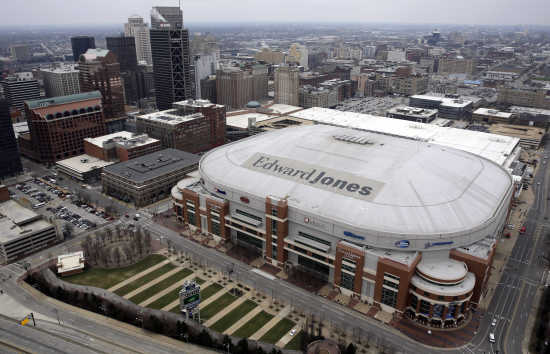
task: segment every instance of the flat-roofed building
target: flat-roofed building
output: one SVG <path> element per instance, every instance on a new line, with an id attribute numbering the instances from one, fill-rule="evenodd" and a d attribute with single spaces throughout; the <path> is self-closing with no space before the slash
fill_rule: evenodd
<path id="1" fill-rule="evenodd" d="M 11 76 L 0 82 L 3 89 L 4 95 L 9 104 L 10 110 L 15 111 L 13 122 L 14 123 L 21 121 L 25 118 L 25 111 L 24 102 L 28 100 L 40 99 L 40 89 L 38 81 L 32 78 L 32 76 L 24 76 Z"/>
<path id="2" fill-rule="evenodd" d="M 20 205 L 16 201 L 8 200 L 0 203 L 0 264 L 10 263 L 14 261 L 27 256 L 35 252 L 55 244 L 58 239 L 58 234 L 55 226 L 43 219 L 42 216 Z"/>
<path id="3" fill-rule="evenodd" d="M 138 134 L 125 131 L 118 132 L 93 138 L 88 138 L 84 139 L 84 150 L 86 154 L 107 161 L 118 161 L 122 162 L 163 149 L 160 140 L 151 138 L 146 134 Z"/>
<path id="4" fill-rule="evenodd" d="M 57 271 L 60 276 L 67 276 L 80 273 L 84 271 L 85 261 L 83 251 L 79 251 L 68 254 L 61 255 L 57 257 Z"/>
<path id="5" fill-rule="evenodd" d="M 221 104 L 234 109 L 245 107 L 248 102 L 253 101 L 258 101 L 268 96 L 268 73 L 266 65 L 255 65 L 249 69 L 243 69 L 236 67 L 223 67 L 216 72 L 216 87 L 217 103 Z"/>
<path id="6" fill-rule="evenodd" d="M 196 155 L 174 149 L 165 149 L 127 161 L 107 166 L 103 168 L 102 177 L 103 192 L 118 199 L 132 203 L 137 207 L 145 206 L 170 196 L 171 188 L 188 173 L 196 169 L 200 158 Z"/>
<path id="7" fill-rule="evenodd" d="M 80 93 L 79 72 L 74 63 L 67 65 L 54 65 L 50 68 L 39 69 L 43 79 L 46 97 L 50 97 L 65 96 Z"/>
<path id="8" fill-rule="evenodd" d="M 543 138 L 545 134 L 545 129 L 536 127 L 522 126 L 518 125 L 498 124 L 492 124 L 489 128 L 489 133 L 495 134 L 518 138 L 521 146 L 525 148 L 539 149 Z"/>
<path id="9" fill-rule="evenodd" d="M 478 122 L 493 123 L 511 123 L 515 115 L 512 113 L 499 111 L 494 109 L 484 108 L 479 108 L 473 112 L 472 117 L 473 120 Z"/>
<path id="10" fill-rule="evenodd" d="M 432 109 L 437 109 L 439 117 L 453 119 L 464 119 L 468 120 L 471 119 L 473 107 L 473 101 L 463 99 L 453 96 L 449 96 L 441 97 L 443 96 L 420 95 L 415 95 L 410 97 L 409 102 L 409 106 Z"/>
<path id="11" fill-rule="evenodd" d="M 399 107 L 394 107 L 389 110 L 386 115 L 387 117 L 418 122 L 425 123 L 429 123 L 434 120 L 437 116 L 437 110 L 405 106 L 397 106 Z"/>
<path id="12" fill-rule="evenodd" d="M 243 247 L 252 255 L 262 257 L 274 266 L 315 278 L 338 288 L 340 292 L 381 307 L 385 311 L 402 314 L 436 328 L 458 326 L 467 319 L 471 308 L 477 306 L 485 293 L 496 244 L 507 220 L 514 185 L 510 174 L 496 163 L 460 150 L 442 147 L 432 143 L 382 134 L 324 125 L 312 125 L 272 131 L 214 149 L 201 157 L 198 177 L 181 180 L 171 192 L 177 219 L 192 229 Z"/>
<path id="13" fill-rule="evenodd" d="M 547 109 L 550 109 L 550 98 L 547 94 L 546 90 L 542 89 L 520 88 L 514 88 L 502 87 L 498 89 L 498 95 L 497 102 L 501 104 Z"/>
<path id="14" fill-rule="evenodd" d="M 76 156 L 61 160 L 56 162 L 56 167 L 59 172 L 67 175 L 77 180 L 85 182 L 98 181 L 101 179 L 101 173 L 103 168 L 116 162 L 112 161 L 108 161 L 86 154 L 81 154 L 83 155 Z"/>
<path id="15" fill-rule="evenodd" d="M 151 137 L 158 139 L 164 148 L 172 148 L 194 153 L 202 152 L 225 143 L 226 108 L 222 105 L 214 104 L 207 100 L 190 100 L 174 102 L 171 109 L 138 116 L 136 118 L 136 128 L 138 133 L 144 133 Z"/>
<path id="16" fill-rule="evenodd" d="M 548 127 L 550 120 L 550 110 L 537 108 L 518 106 L 512 106 L 508 109 L 517 116 L 517 120 L 519 124 L 532 126 L 543 127 Z"/>

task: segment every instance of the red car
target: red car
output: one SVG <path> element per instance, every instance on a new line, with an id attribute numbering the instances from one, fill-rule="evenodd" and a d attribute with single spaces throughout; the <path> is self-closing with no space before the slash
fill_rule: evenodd
<path id="1" fill-rule="evenodd" d="M 520 234 L 524 234 L 526 231 L 526 226 L 523 226 L 520 230 Z"/>

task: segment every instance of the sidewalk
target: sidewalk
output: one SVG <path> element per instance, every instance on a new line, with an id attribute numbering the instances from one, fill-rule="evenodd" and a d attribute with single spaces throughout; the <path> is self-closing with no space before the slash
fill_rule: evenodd
<path id="1" fill-rule="evenodd" d="M 228 306 L 206 321 L 204 324 L 207 328 L 211 326 L 230 312 L 246 301 L 249 297 L 250 299 L 250 295 L 249 293 L 242 296 Z"/>
<path id="2" fill-rule="evenodd" d="M 231 290 L 232 289 L 228 287 L 224 287 L 204 301 L 205 302 L 201 302 L 199 306 L 199 309 L 202 309 L 207 306 L 211 303 L 215 301 L 223 295 Z"/>
<path id="3" fill-rule="evenodd" d="M 183 269 L 182 267 L 175 267 L 175 268 L 165 273 L 159 277 L 144 285 L 138 288 L 123 296 L 125 299 L 129 299 L 147 289 L 155 285 L 165 279 L 177 273 Z"/>
<path id="4" fill-rule="evenodd" d="M 241 327 L 253 318 L 259 313 L 264 310 L 261 305 L 259 305 L 255 307 L 255 308 L 240 319 L 230 327 L 223 332 L 224 335 L 231 335 L 235 332 Z"/>
<path id="5" fill-rule="evenodd" d="M 151 297 L 139 304 L 139 306 L 145 307 L 160 298 L 169 293 L 170 293 L 179 288 L 187 281 L 194 279 L 195 275 L 195 273 L 191 273 L 191 274 L 178 282 L 177 282 L 165 289 Z M 178 301 L 179 303 L 179 298 Z"/>
<path id="6" fill-rule="evenodd" d="M 261 328 L 256 331 L 249 339 L 252 340 L 258 340 L 266 333 L 272 328 L 280 321 L 288 315 L 291 311 L 291 306 L 288 305 L 282 310 L 274 317 Z"/>
<path id="7" fill-rule="evenodd" d="M 166 260 L 161 262 L 137 274 L 115 285 L 108 289 L 107 290 L 111 292 L 113 292 L 124 286 L 145 275 L 163 266 L 168 263 L 170 263 L 169 259 Z"/>

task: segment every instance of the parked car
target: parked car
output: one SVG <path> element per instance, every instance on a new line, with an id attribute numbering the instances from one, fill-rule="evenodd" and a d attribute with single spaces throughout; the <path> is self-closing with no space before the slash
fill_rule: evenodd
<path id="1" fill-rule="evenodd" d="M 520 234 L 524 234 L 526 231 L 526 226 L 523 226 L 520 230 Z"/>

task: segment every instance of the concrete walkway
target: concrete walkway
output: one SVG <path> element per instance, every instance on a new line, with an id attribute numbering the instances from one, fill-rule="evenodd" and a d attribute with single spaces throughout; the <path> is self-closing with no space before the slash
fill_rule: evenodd
<path id="1" fill-rule="evenodd" d="M 252 340 L 258 340 L 281 320 L 288 315 L 291 311 L 291 307 L 292 306 L 288 305 L 284 308 L 274 317 L 261 328 L 257 331 L 248 339 Z"/>
<path id="2" fill-rule="evenodd" d="M 179 299 L 178 299 L 167 305 L 160 310 L 164 311 L 169 311 L 180 303 Z M 201 285 L 201 289 L 203 289 L 210 285 L 210 284 L 214 281 L 211 280 L 207 281 Z"/>
<path id="3" fill-rule="evenodd" d="M 231 335 L 235 332 L 241 327 L 253 318 L 263 310 L 264 310 L 260 304 L 240 319 L 230 327 L 222 333 L 224 334 Z"/>
<path id="4" fill-rule="evenodd" d="M 204 324 L 207 328 L 211 326 L 230 312 L 246 301 L 250 296 L 249 292 L 230 304 L 222 310 L 205 322 Z"/>
<path id="5" fill-rule="evenodd" d="M 279 347 L 279 348 L 283 348 L 299 333 L 302 328 L 303 320 L 300 320 L 291 330 L 284 335 L 283 336 L 275 345 Z M 296 331 L 292 337 L 290 333 L 294 328 Z"/>
<path id="6" fill-rule="evenodd" d="M 166 264 L 170 263 L 169 259 L 166 260 L 161 262 L 137 274 L 115 285 L 108 289 L 107 290 L 111 292 L 113 292 L 132 282 L 137 279 L 159 268 L 160 268 Z"/>
<path id="7" fill-rule="evenodd" d="M 224 287 L 203 302 L 200 303 L 199 308 L 200 309 L 202 309 L 211 303 L 215 301 L 224 294 L 228 292 L 232 288 Z"/>
<path id="8" fill-rule="evenodd" d="M 195 278 L 195 273 L 191 273 L 191 274 L 178 282 L 177 282 L 146 300 L 139 304 L 139 306 L 143 306 L 144 307 L 150 304 L 165 295 L 181 287 L 184 283 L 184 282 Z M 178 301 L 179 303 L 179 298 Z"/>
<path id="9" fill-rule="evenodd" d="M 144 290 L 151 287 L 165 279 L 175 274 L 183 269 L 184 268 L 178 267 L 176 267 L 157 278 L 151 281 L 123 296 L 125 299 L 129 299 L 134 296 L 138 294 Z"/>

